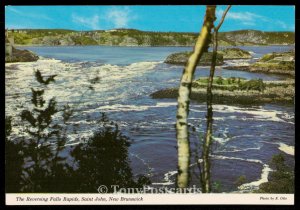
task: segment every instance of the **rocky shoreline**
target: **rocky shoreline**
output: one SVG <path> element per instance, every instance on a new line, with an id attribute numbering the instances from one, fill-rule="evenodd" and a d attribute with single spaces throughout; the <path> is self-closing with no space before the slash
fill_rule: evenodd
<path id="1" fill-rule="evenodd" d="M 263 56 L 256 62 L 252 64 L 246 65 L 239 65 L 233 66 L 231 65 L 223 67 L 225 69 L 234 70 L 238 70 L 252 72 L 268 73 L 272 74 L 276 74 L 285 75 L 293 77 L 295 76 L 295 52 L 293 51 L 287 51 L 289 52 L 275 53 L 270 53 L 266 54 Z"/>
<path id="2" fill-rule="evenodd" d="M 295 77 L 295 52 L 291 51 L 278 53 L 269 53 L 264 55 L 260 59 L 253 63 L 249 62 L 252 57 L 251 53 L 247 51 L 237 48 L 228 48 L 217 52 L 217 60 L 216 65 L 229 70 L 234 70 L 272 74 L 287 75 L 285 76 Z M 185 65 L 189 58 L 191 52 L 180 52 L 178 53 L 174 53 L 170 55 L 165 59 L 164 63 L 176 65 Z M 202 56 L 199 62 L 198 61 L 198 66 L 208 66 L 211 64 L 212 52 L 205 52 Z M 232 62 L 237 60 L 244 60 L 244 62 Z M 226 63 L 226 65 L 222 65 Z"/>
<path id="3" fill-rule="evenodd" d="M 14 47 L 12 47 L 12 55 L 6 55 L 5 57 L 5 61 L 6 63 L 23 62 L 33 62 L 38 60 L 39 58 L 39 56 L 32 52 L 28 50 L 23 50 L 17 49 Z"/>
<path id="4" fill-rule="evenodd" d="M 294 77 L 295 76 L 295 72 L 293 71 L 288 71 L 277 69 L 275 68 L 277 67 L 268 66 L 270 67 L 261 67 L 258 65 L 252 65 L 254 66 L 248 65 L 250 66 L 225 66 L 221 68 L 225 69 L 230 70 L 244 71 L 256 73 L 274 74 L 290 76 L 290 77 Z"/>
<path id="5" fill-rule="evenodd" d="M 295 89 L 293 80 L 289 80 L 285 81 L 272 81 L 264 82 L 266 85 L 266 89 L 263 91 L 249 90 L 224 90 L 213 88 L 213 104 L 223 104 L 246 105 L 262 105 L 266 103 L 277 104 L 290 105 L 294 105 L 294 98 L 295 94 L 294 89 Z M 197 86 L 195 82 L 193 84 L 192 91 L 190 96 L 191 100 L 193 100 L 202 103 L 206 102 L 207 99 L 206 88 L 205 86 Z M 159 90 L 151 94 L 150 96 L 155 99 L 170 98 L 174 98 L 174 99 L 178 97 L 178 88 L 169 88 L 167 89 Z"/>

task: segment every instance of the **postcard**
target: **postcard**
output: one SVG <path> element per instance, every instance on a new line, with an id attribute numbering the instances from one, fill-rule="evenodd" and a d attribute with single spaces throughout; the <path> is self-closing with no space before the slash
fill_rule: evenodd
<path id="1" fill-rule="evenodd" d="M 295 5 L 150 5 L 33 6 L 10 5 L 5 7 L 5 181 L 6 205 L 91 205 L 208 204 L 249 204 L 294 205 L 295 130 Z"/>

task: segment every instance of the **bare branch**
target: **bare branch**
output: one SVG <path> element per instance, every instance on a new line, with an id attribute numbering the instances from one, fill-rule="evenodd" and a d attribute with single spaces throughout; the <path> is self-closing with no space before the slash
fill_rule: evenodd
<path id="1" fill-rule="evenodd" d="M 216 28 L 215 26 L 215 31 L 218 31 L 221 26 L 223 23 L 227 13 L 231 7 L 231 5 L 228 5 L 222 16 L 220 21 L 218 25 L 217 26 Z"/>
<path id="2" fill-rule="evenodd" d="M 208 79 L 207 90 L 207 125 L 205 138 L 203 143 L 202 160 L 203 160 L 201 173 L 201 179 L 202 191 L 203 193 L 207 193 L 211 192 L 210 168 L 211 167 L 209 157 L 212 137 L 213 133 L 212 129 L 213 123 L 213 117 L 212 98 L 213 100 L 212 87 L 215 70 L 217 56 L 218 40 L 217 35 L 218 37 L 218 31 L 224 21 L 226 15 L 231 6 L 228 6 L 224 13 L 223 14 L 221 19 L 217 27 L 214 28 L 213 39 L 213 49 L 211 65 L 210 70 L 210 74 Z"/>

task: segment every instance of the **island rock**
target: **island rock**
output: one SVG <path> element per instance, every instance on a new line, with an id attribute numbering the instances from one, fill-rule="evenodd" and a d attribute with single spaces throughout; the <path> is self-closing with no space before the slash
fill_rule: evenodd
<path id="1" fill-rule="evenodd" d="M 252 58 L 252 54 L 251 56 L 250 52 L 237 48 L 227 48 L 221 51 L 218 51 L 219 54 L 223 55 L 223 59 L 225 60 L 242 59 L 250 59 Z"/>
<path id="2" fill-rule="evenodd" d="M 192 52 L 180 52 L 178 53 L 174 53 L 168 56 L 164 62 L 169 64 L 184 65 L 185 65 L 188 59 Z M 212 53 L 213 52 L 204 52 L 202 56 L 197 65 L 206 66 L 211 65 Z M 223 57 L 221 54 L 217 54 L 216 65 L 222 65 L 224 64 Z"/>
<path id="3" fill-rule="evenodd" d="M 267 54 L 262 57 L 255 63 L 249 66 L 250 70 L 250 71 L 255 72 L 274 73 L 279 74 L 284 74 L 294 76 L 295 74 L 295 52 L 293 51 L 287 51 L 289 52 L 275 53 L 271 53 Z"/>

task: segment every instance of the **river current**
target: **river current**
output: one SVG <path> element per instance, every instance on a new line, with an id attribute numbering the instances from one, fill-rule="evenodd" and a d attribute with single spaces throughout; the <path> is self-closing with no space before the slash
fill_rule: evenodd
<path id="1" fill-rule="evenodd" d="M 48 85 L 45 91 L 46 100 L 55 97 L 59 105 L 69 104 L 75 108 L 75 112 L 69 123 L 75 126 L 78 132 L 69 134 L 68 145 L 77 144 L 80 139 L 90 137 L 97 128 L 97 122 L 102 112 L 106 113 L 110 119 L 117 122 L 122 132 L 132 139 L 132 144 L 129 149 L 131 164 L 134 174 L 146 174 L 152 179 L 152 186 L 174 186 L 177 167 L 176 133 L 175 128 L 177 99 L 151 99 L 150 94 L 158 90 L 178 86 L 183 67 L 163 63 L 164 59 L 171 53 L 193 49 L 188 47 L 115 47 L 93 46 L 72 46 L 68 47 L 24 47 L 43 57 L 37 62 L 6 64 L 5 82 L 6 104 L 5 109 L 6 115 L 13 116 L 13 137 L 24 135 L 19 115 L 22 110 L 30 104 L 31 96 L 31 88 L 38 85 L 34 78 L 34 70 L 38 69 L 45 75 L 57 74 L 56 83 Z M 293 162 L 294 157 L 292 153 L 295 141 L 294 114 L 294 107 L 268 104 L 261 106 L 233 106 L 216 104 L 212 107 L 214 112 L 213 137 L 211 160 L 212 169 L 211 171 L 212 183 L 221 183 L 220 192 L 246 192 L 252 189 L 256 189 L 260 183 L 266 182 L 270 171 L 269 162 L 274 154 L 282 152 L 286 155 L 288 161 Z M 192 102 L 190 106 L 189 124 L 191 128 L 190 137 L 192 153 L 191 166 L 192 175 L 191 184 L 199 185 L 199 173 L 196 164 L 198 160 L 196 153 L 201 146 L 206 124 L 206 104 Z M 282 76 L 224 69 L 217 66 L 216 76 L 229 77 L 242 77 L 248 79 L 260 78 L 264 80 L 282 80 L 286 78 Z M 264 54 L 271 52 L 286 51 L 292 47 L 284 46 L 265 46 L 263 47 L 241 47 L 252 52 L 254 58 L 246 62 L 253 62 Z M 209 67 L 197 67 L 194 77 L 207 76 L 209 71 Z M 247 183 L 241 186 L 236 186 L 235 181 L 242 175 L 246 176 Z M 88 88 L 93 80 L 97 81 L 92 84 L 93 89 Z M 53 120 L 60 121 L 58 117 Z"/>

